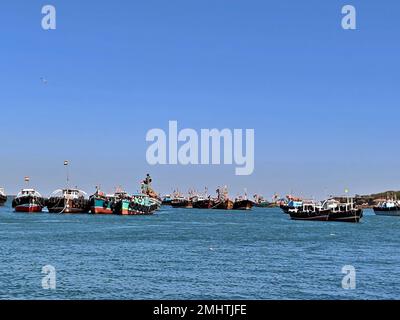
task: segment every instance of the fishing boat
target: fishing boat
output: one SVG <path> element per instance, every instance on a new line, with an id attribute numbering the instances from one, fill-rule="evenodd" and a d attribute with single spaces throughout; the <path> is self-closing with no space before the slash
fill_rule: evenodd
<path id="1" fill-rule="evenodd" d="M 263 208 L 269 208 L 271 207 L 271 203 L 268 201 L 264 201 L 262 202 L 254 203 L 255 208 L 256 207 Z"/>
<path id="2" fill-rule="evenodd" d="M 83 213 L 89 213 L 91 208 L 89 200 L 87 199 L 87 195 L 84 191 L 77 189 L 65 188 L 67 189 L 59 189 L 53 192 L 47 202 L 47 207 L 50 213 L 72 213 L 76 214 Z"/>
<path id="3" fill-rule="evenodd" d="M 193 208 L 198 209 L 211 209 L 215 204 L 215 202 L 209 194 L 208 192 L 208 188 L 206 186 L 204 193 L 199 193 L 193 192 L 193 194 L 191 198 L 190 199 L 192 203 Z"/>
<path id="4" fill-rule="evenodd" d="M 161 207 L 162 201 L 157 194 L 151 187 L 152 180 L 150 176 L 151 175 L 147 175 L 145 180 L 141 183 L 141 193 L 134 194 L 130 196 L 125 193 L 121 194 L 120 195 L 116 194 L 116 200 L 113 207 L 114 213 L 120 215 L 151 215 Z"/>
<path id="5" fill-rule="evenodd" d="M 233 204 L 233 210 L 250 210 L 253 208 L 254 204 L 253 202 L 247 199 L 243 198 L 236 198 Z"/>
<path id="6" fill-rule="evenodd" d="M 246 188 L 245 191 L 244 196 L 241 195 L 237 197 L 236 198 L 233 204 L 233 210 L 245 210 L 247 211 L 252 209 L 254 205 L 254 202 L 248 199 L 247 190 Z"/>
<path id="7" fill-rule="evenodd" d="M 69 188 L 69 161 L 65 159 L 64 164 L 65 169 L 66 167 L 66 187 L 63 189 L 58 189 L 52 193 L 47 201 L 47 208 L 50 213 L 62 213 L 70 214 L 90 213 L 91 208 L 90 202 L 87 196 L 87 193 L 83 191 L 76 188 Z"/>
<path id="8" fill-rule="evenodd" d="M 41 194 L 34 189 L 22 189 L 14 199 L 12 203 L 12 208 L 17 212 L 25 212 L 30 213 L 41 212 L 46 205 L 46 199 L 41 196 Z"/>
<path id="9" fill-rule="evenodd" d="M 225 199 L 227 200 L 217 200 L 215 204 L 212 208 L 212 209 L 227 210 L 232 210 L 234 205 L 233 201 L 229 199 Z"/>
<path id="10" fill-rule="evenodd" d="M 360 221 L 363 216 L 363 211 L 357 207 L 355 203 L 351 199 L 345 203 L 341 203 L 336 200 L 332 199 L 328 199 L 322 203 L 306 202 L 300 207 L 293 208 L 289 209 L 288 213 L 292 220 L 300 220 L 323 221 L 349 222 L 356 223 L 360 222 Z"/>
<path id="11" fill-rule="evenodd" d="M 215 201 L 215 203 L 212 209 L 225 210 L 232 210 L 234 205 L 234 203 L 233 201 L 229 199 L 228 190 L 226 186 L 222 188 L 219 188 L 216 190 L 217 194 L 217 198 Z"/>
<path id="12" fill-rule="evenodd" d="M 253 204 L 255 207 L 266 208 L 271 206 L 271 203 L 269 201 L 265 200 L 263 196 L 260 196 L 256 194 L 256 195 L 253 196 Z"/>
<path id="13" fill-rule="evenodd" d="M 149 204 L 151 208 L 150 211 L 153 212 L 161 208 L 162 203 L 162 199 L 160 197 L 154 190 L 152 187 L 152 179 L 148 173 L 146 177 L 142 182 L 141 185 L 141 192 L 143 192 L 137 196 L 139 196 L 139 200 L 141 199 L 143 195 L 149 197 Z M 135 194 L 133 198 L 135 199 Z"/>
<path id="14" fill-rule="evenodd" d="M 170 195 L 165 195 L 162 200 L 162 205 L 166 206 L 170 206 L 172 201 L 172 196 Z"/>
<path id="15" fill-rule="evenodd" d="M 373 208 L 374 211 L 376 215 L 387 216 L 400 216 L 400 202 L 392 199 L 393 200 L 388 200 L 381 202 L 377 203 L 379 204 Z"/>
<path id="16" fill-rule="evenodd" d="M 302 206 L 300 207 L 291 208 L 287 209 L 287 212 L 292 220 L 301 220 L 322 221 L 327 221 L 329 220 L 329 216 L 330 210 L 325 209 L 321 204 L 302 204 Z"/>
<path id="17" fill-rule="evenodd" d="M 122 215 L 128 215 L 129 213 L 129 206 L 132 196 L 130 195 L 126 192 L 121 189 L 119 189 L 114 195 L 114 200 L 111 204 L 111 207 L 113 214 Z"/>
<path id="18" fill-rule="evenodd" d="M 6 203 L 7 199 L 7 196 L 6 196 L 4 188 L 0 188 L 0 206 L 2 206 Z"/>
<path id="19" fill-rule="evenodd" d="M 344 203 L 338 203 L 334 204 L 329 215 L 329 221 L 359 223 L 362 218 L 363 218 L 363 210 L 359 208 L 358 207 L 353 201 L 351 198 L 348 202 Z"/>
<path id="20" fill-rule="evenodd" d="M 155 211 L 159 209 L 161 202 L 154 199 L 145 194 L 133 194 L 130 199 L 124 199 L 117 201 L 114 210 L 114 214 L 125 215 L 152 215 Z"/>
<path id="21" fill-rule="evenodd" d="M 108 195 L 96 188 L 96 193 L 89 197 L 90 206 L 90 210 L 92 214 L 112 214 L 113 212 L 112 204 L 114 203 L 115 199 L 115 195 Z"/>
<path id="22" fill-rule="evenodd" d="M 284 213 L 289 214 L 289 212 L 295 210 L 293 209 L 301 208 L 303 205 L 303 201 L 301 198 L 290 196 L 292 195 L 288 195 L 287 197 L 286 195 L 286 201 L 281 203 L 280 206 L 280 207 Z"/>
<path id="23" fill-rule="evenodd" d="M 180 197 L 173 198 L 171 202 L 171 206 L 174 208 L 193 208 L 193 205 L 190 199 L 187 198 L 182 196 L 178 196 Z"/>
<path id="24" fill-rule="evenodd" d="M 193 204 L 191 199 L 182 195 L 179 193 L 178 193 L 172 198 L 171 202 L 171 206 L 174 208 L 193 208 Z"/>
<path id="25" fill-rule="evenodd" d="M 200 196 L 200 195 L 192 198 L 192 204 L 193 208 L 198 209 L 211 209 L 215 204 L 214 200 L 209 196 L 208 197 Z"/>

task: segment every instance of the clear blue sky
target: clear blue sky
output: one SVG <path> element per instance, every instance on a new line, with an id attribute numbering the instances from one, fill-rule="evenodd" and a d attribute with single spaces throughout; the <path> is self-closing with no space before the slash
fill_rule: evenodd
<path id="1" fill-rule="evenodd" d="M 341 194 L 346 187 L 353 193 L 366 193 L 390 189 L 400 189 L 399 148 L 400 47 L 398 14 L 400 7 L 399 1 L 338 1 L 334 0 L 274 1 L 215 0 L 77 1 L 73 0 L 29 1 L 0 1 L 0 116 L 1 150 L 0 184 L 13 194 L 22 186 L 25 174 L 31 176 L 33 185 L 45 194 L 64 185 L 63 159 L 71 160 L 71 182 L 91 193 L 97 183 L 109 192 L 118 184 L 133 192 L 142 176 L 150 171 L 160 192 L 168 192 L 178 185 L 183 191 L 192 186 L 201 189 L 207 185 L 213 191 L 218 184 L 230 184 L 233 195 L 247 187 L 250 193 L 259 192 L 269 197 L 275 192 L 282 194 L 292 191 L 299 195 L 322 197 L 327 193 Z M 168 120 L 178 120 L 181 128 L 254 128 L 256 132 L 256 165 L 254 175 L 247 177 L 236 177 L 231 166 L 171 166 L 149 167 L 145 160 L 145 133 L 152 128 L 167 128 Z M 57 9 L 57 31 L 41 30 L 41 6 L 52 3 Z M 357 9 L 357 31 L 346 31 L 341 28 L 341 7 L 352 3 Z M 41 76 L 49 80 L 46 86 L 40 81 Z"/>

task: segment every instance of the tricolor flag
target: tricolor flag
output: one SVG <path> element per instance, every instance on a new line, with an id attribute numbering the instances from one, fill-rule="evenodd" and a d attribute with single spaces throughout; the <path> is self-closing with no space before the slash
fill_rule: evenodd
<path id="1" fill-rule="evenodd" d="M 67 160 L 64 161 L 64 166 L 68 166 L 69 165 L 69 161 Z"/>
<path id="2" fill-rule="evenodd" d="M 24 179 L 25 182 L 29 182 L 30 181 L 30 177 L 26 176 Z"/>

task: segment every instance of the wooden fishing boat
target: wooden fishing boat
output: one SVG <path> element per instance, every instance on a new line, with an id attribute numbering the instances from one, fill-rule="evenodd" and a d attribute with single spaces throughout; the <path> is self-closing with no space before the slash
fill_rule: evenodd
<path id="1" fill-rule="evenodd" d="M 254 206 L 257 207 L 264 208 L 268 208 L 272 206 L 274 204 L 272 204 L 268 201 L 264 201 L 260 202 L 254 203 Z"/>
<path id="2" fill-rule="evenodd" d="M 61 189 L 54 191 L 47 202 L 47 207 L 50 213 L 72 213 L 76 214 L 83 213 L 89 213 L 90 209 L 90 203 L 85 192 L 81 190 L 68 188 L 66 189 Z"/>
<path id="3" fill-rule="evenodd" d="M 165 195 L 162 200 L 162 205 L 167 206 L 171 206 L 172 198 L 172 196 L 170 195 Z"/>
<path id="4" fill-rule="evenodd" d="M 171 202 L 171 206 L 174 208 L 193 208 L 193 205 L 191 200 L 185 197 L 181 196 L 176 196 L 178 197 L 173 198 Z"/>
<path id="5" fill-rule="evenodd" d="M 182 195 L 179 191 L 176 191 L 173 196 L 171 203 L 172 208 L 181 208 L 192 209 L 194 206 L 193 202 L 197 200 L 199 196 L 199 195 L 194 192 L 193 190 L 189 190 L 188 195 L 187 197 Z"/>
<path id="6" fill-rule="evenodd" d="M 130 199 L 123 199 L 116 201 L 114 209 L 114 213 L 120 215 L 152 215 L 155 211 L 159 209 L 161 202 L 154 199 L 144 194 L 133 194 Z"/>
<path id="7" fill-rule="evenodd" d="M 229 199 L 228 190 L 226 186 L 222 188 L 218 188 L 216 191 L 217 193 L 217 197 L 213 206 L 212 209 L 225 210 L 232 210 L 234 206 L 234 202 L 233 201 Z"/>
<path id="8" fill-rule="evenodd" d="M 57 190 L 52 193 L 47 201 L 46 205 L 50 213 L 61 213 L 72 214 L 89 213 L 91 208 L 89 199 L 87 198 L 87 194 L 83 191 L 78 189 L 69 187 L 69 160 L 64 161 L 64 166 L 66 169 L 66 188 Z"/>
<path id="9" fill-rule="evenodd" d="M 318 221 L 329 221 L 329 218 L 330 210 L 324 210 L 321 206 L 315 205 L 308 205 L 301 208 L 296 208 L 288 209 L 288 212 L 287 212 L 292 220 L 297 220 Z"/>
<path id="10" fill-rule="evenodd" d="M 289 213 L 292 220 L 303 220 L 326 221 L 346 222 L 357 223 L 362 219 L 363 215 L 363 210 L 358 208 L 355 203 L 351 200 L 346 203 L 341 203 L 333 199 L 328 199 L 321 204 L 311 203 L 303 204 L 303 206 L 298 208 L 289 209 Z"/>
<path id="11" fill-rule="evenodd" d="M 247 199 L 243 199 L 239 198 L 240 199 L 236 199 L 233 205 L 233 210 L 250 210 L 253 208 L 254 204 L 253 202 Z"/>
<path id="12" fill-rule="evenodd" d="M 212 209 L 225 210 L 232 210 L 234 206 L 234 202 L 232 200 L 228 199 L 224 200 L 217 200 L 212 208 Z"/>
<path id="13" fill-rule="evenodd" d="M 92 214 L 112 214 L 113 212 L 112 205 L 115 200 L 115 195 L 108 195 L 98 189 L 94 192 L 96 193 L 89 197 L 90 206 L 91 210 L 90 210 Z"/>
<path id="14" fill-rule="evenodd" d="M 147 175 L 145 180 L 141 183 L 141 189 L 142 193 L 135 194 L 130 196 L 125 193 L 120 195 L 116 194 L 116 201 L 114 202 L 113 209 L 114 213 L 120 215 L 151 215 L 161 207 L 162 201 L 157 194 L 151 187 L 152 180 L 150 176 L 151 175 Z"/>
<path id="15" fill-rule="evenodd" d="M 17 212 L 25 212 L 30 213 L 41 212 L 46 205 L 46 199 L 42 197 L 40 193 L 33 189 L 22 189 L 15 198 L 12 203 L 12 208 Z"/>
<path id="16" fill-rule="evenodd" d="M 253 197 L 253 205 L 256 207 L 265 208 L 270 207 L 271 203 L 268 201 L 263 198 L 265 197 L 260 196 L 257 194 L 256 193 Z"/>
<path id="17" fill-rule="evenodd" d="M 283 212 L 287 214 L 289 214 L 289 212 L 302 207 L 303 205 L 303 199 L 289 195 L 287 197 L 286 195 L 286 200 L 283 202 L 281 202 L 280 207 Z"/>
<path id="18" fill-rule="evenodd" d="M 7 201 L 7 196 L 6 196 L 4 188 L 0 188 L 0 206 L 3 206 Z"/>
<path id="19" fill-rule="evenodd" d="M 215 204 L 214 200 L 210 197 L 209 197 L 196 196 L 192 198 L 192 204 L 193 208 L 198 209 L 211 209 Z"/>
<path id="20" fill-rule="evenodd" d="M 131 200 L 132 196 L 125 192 L 120 189 L 114 194 L 114 200 L 111 204 L 111 207 L 113 214 L 122 215 L 128 215 L 129 213 L 129 204 Z"/>
<path id="21" fill-rule="evenodd" d="M 387 200 L 382 202 L 381 202 L 376 206 L 373 209 L 376 215 L 387 216 L 400 216 L 400 202 L 395 200 Z"/>

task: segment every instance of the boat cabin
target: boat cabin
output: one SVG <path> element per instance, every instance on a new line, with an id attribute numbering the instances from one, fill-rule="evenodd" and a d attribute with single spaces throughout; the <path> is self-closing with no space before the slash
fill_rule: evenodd
<path id="1" fill-rule="evenodd" d="M 30 196 L 37 197 L 41 197 L 41 196 L 36 190 L 32 189 L 22 189 L 18 195 L 17 194 L 17 198 L 20 197 L 26 197 Z"/>
<path id="2" fill-rule="evenodd" d="M 386 209 L 389 209 L 394 208 L 398 206 L 398 203 L 396 201 L 392 200 L 387 200 L 387 201 L 379 203 L 378 206 L 378 207 Z"/>

